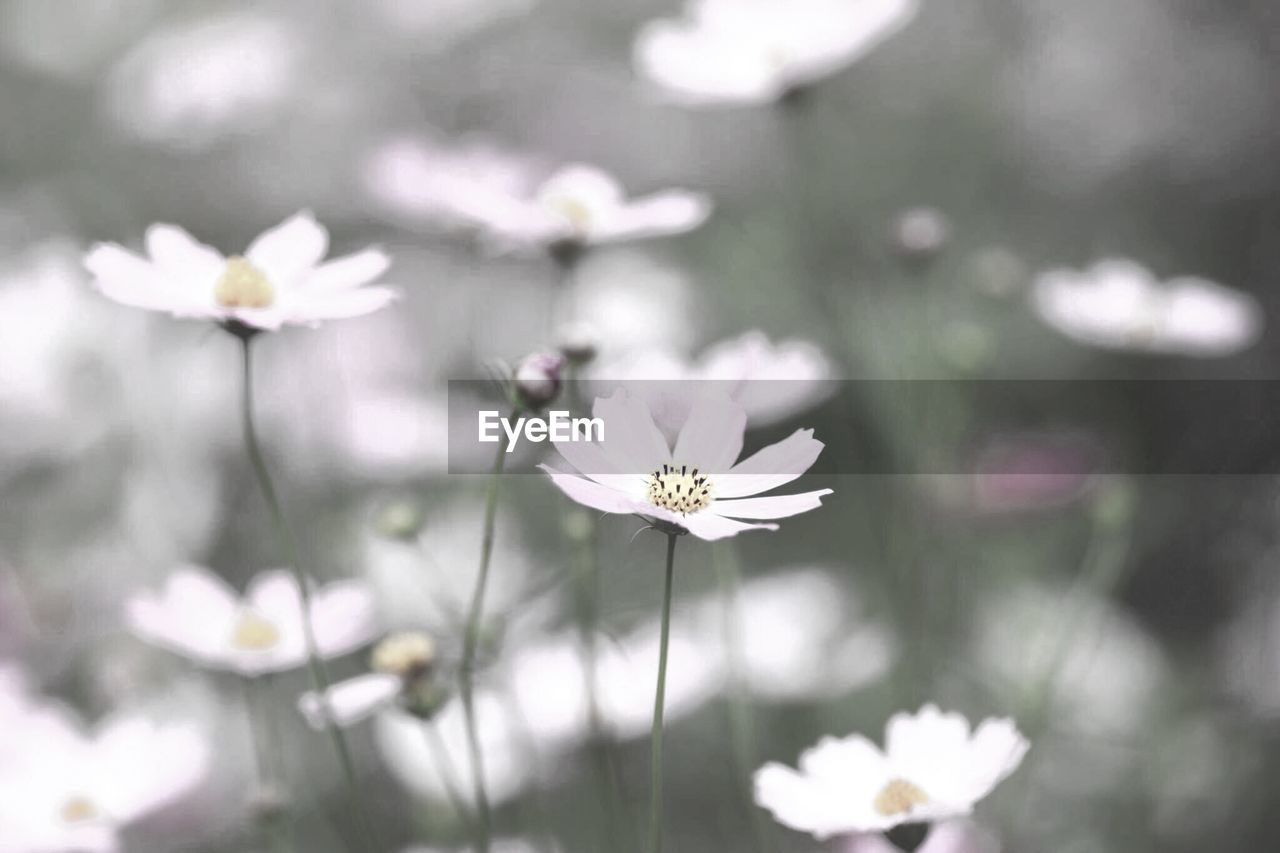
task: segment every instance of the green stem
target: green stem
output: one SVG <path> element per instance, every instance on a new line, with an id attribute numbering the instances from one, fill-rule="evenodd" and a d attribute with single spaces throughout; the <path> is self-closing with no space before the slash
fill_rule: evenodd
<path id="1" fill-rule="evenodd" d="M 460 670 L 460 692 L 463 705 L 477 816 L 477 853 L 488 853 L 490 845 L 491 815 L 486 786 L 474 702 L 474 672 L 490 564 L 493 549 L 499 484 L 506 460 L 506 441 L 500 436 L 496 456 L 487 486 L 479 567 L 465 631 L 463 655 Z"/>
<path id="2" fill-rule="evenodd" d="M 651 736 L 651 800 L 649 830 L 649 853 L 660 853 L 662 846 L 663 801 L 662 792 L 663 724 L 666 678 L 668 656 L 674 567 L 674 556 L 677 534 L 668 532 L 668 541 L 661 626 L 659 661 Z"/>
<path id="3" fill-rule="evenodd" d="M 243 357 L 242 406 L 242 425 L 246 450 L 290 570 L 294 575 L 299 591 L 302 611 L 301 616 L 308 667 L 313 684 L 322 704 L 326 704 L 327 691 L 330 683 L 324 663 L 318 652 L 310 611 L 310 589 L 309 580 L 301 567 L 299 546 L 286 518 L 258 439 L 254 415 L 252 355 L 252 336 L 241 335 Z M 351 796 L 351 802 L 357 824 L 366 841 L 371 843 L 373 837 L 371 825 L 356 774 L 349 746 L 341 727 L 331 724 L 326 727 L 329 733 Z"/>
<path id="4" fill-rule="evenodd" d="M 712 544 L 712 561 L 717 571 L 722 603 L 722 629 L 728 672 L 727 709 L 735 779 L 749 780 L 756 766 L 753 712 L 748 691 L 743 679 L 745 665 L 742 659 L 742 629 L 739 603 L 740 573 L 737 559 L 730 542 L 723 541 Z M 756 853 L 766 853 L 770 848 L 767 831 L 760 809 L 756 808 L 749 783 L 736 785 L 742 806 L 747 814 L 751 832 L 752 848 Z"/>
<path id="5" fill-rule="evenodd" d="M 276 741 L 270 708 L 260 700 L 260 695 L 266 688 L 265 684 L 247 677 L 242 679 L 245 706 L 255 764 L 255 798 L 262 798 L 255 803 L 255 816 L 264 839 L 269 848 L 280 853 L 287 853 L 290 849 L 288 820 L 284 802 L 272 803 L 267 798 L 283 797 L 283 790 L 274 779 L 280 768 L 273 759 L 269 745 Z"/>

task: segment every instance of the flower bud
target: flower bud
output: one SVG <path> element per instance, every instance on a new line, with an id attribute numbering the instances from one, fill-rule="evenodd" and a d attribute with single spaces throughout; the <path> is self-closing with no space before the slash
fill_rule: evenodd
<path id="1" fill-rule="evenodd" d="M 449 700 L 451 693 L 447 686 L 434 679 L 421 679 L 416 681 L 406 683 L 399 699 L 400 707 L 409 714 L 423 720 L 431 720 Z"/>
<path id="2" fill-rule="evenodd" d="M 436 661 L 436 648 L 434 640 L 424 632 L 411 631 L 393 634 L 387 637 L 374 648 L 371 657 L 371 666 L 376 671 L 396 675 L 407 682 L 425 677 L 433 668 Z"/>
<path id="3" fill-rule="evenodd" d="M 599 337 L 594 327 L 584 323 L 573 323 L 561 328 L 557 341 L 557 347 L 560 353 L 568 363 L 575 365 L 584 365 L 595 359 L 598 353 L 599 345 Z"/>
<path id="4" fill-rule="evenodd" d="M 525 358 L 516 369 L 513 384 L 513 390 L 517 403 L 529 409 L 541 409 L 553 401 L 560 391 L 562 379 L 561 375 L 564 365 L 564 359 L 561 355 L 553 353 L 536 353 Z"/>
<path id="5" fill-rule="evenodd" d="M 951 226 L 945 215 L 939 210 L 929 207 L 921 207 L 909 210 L 902 214 L 895 223 L 893 231 L 894 250 L 903 258 L 909 262 L 920 265 L 927 265 L 946 249 L 951 233 Z"/>
<path id="6" fill-rule="evenodd" d="M 425 518 L 421 507 L 412 501 L 403 500 L 389 503 L 379 510 L 374 521 L 375 529 L 382 535 L 393 539 L 412 540 L 419 534 L 425 523 Z"/>

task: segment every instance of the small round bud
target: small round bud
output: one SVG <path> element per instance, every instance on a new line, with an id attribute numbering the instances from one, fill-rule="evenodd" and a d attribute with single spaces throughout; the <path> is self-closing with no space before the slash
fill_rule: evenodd
<path id="1" fill-rule="evenodd" d="M 571 365 L 584 365 L 594 360 L 598 354 L 599 346 L 599 337 L 594 327 L 584 323 L 573 323 L 562 328 L 558 334 L 557 347 L 560 353 Z"/>
<path id="2" fill-rule="evenodd" d="M 414 631 L 391 634 L 375 647 L 371 656 L 371 666 L 375 671 L 396 675 L 407 681 L 422 678 L 432 670 L 436 661 L 436 648 L 434 640 L 426 633 Z"/>
<path id="3" fill-rule="evenodd" d="M 513 384 L 513 388 L 516 400 L 520 405 L 533 409 L 543 408 L 555 399 L 561 389 L 564 359 L 561 355 L 552 353 L 536 353 L 525 358 L 516 369 Z"/>
<path id="4" fill-rule="evenodd" d="M 893 231 L 894 248 L 901 257 L 912 263 L 927 265 L 945 250 L 951 236 L 951 227 L 949 221 L 941 211 L 930 207 L 921 207 L 906 211 L 896 221 Z"/>
<path id="5" fill-rule="evenodd" d="M 382 535 L 390 538 L 412 540 L 418 535 L 425 523 L 425 518 L 421 507 L 411 501 L 395 501 L 384 506 L 378 511 L 374 523 L 376 530 Z"/>

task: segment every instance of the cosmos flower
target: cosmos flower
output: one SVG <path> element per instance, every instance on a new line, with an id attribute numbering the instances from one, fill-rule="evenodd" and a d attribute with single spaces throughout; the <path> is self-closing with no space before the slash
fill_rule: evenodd
<path id="1" fill-rule="evenodd" d="M 590 375 L 598 381 L 629 381 L 632 391 L 645 397 L 656 420 L 664 430 L 677 430 L 687 417 L 693 401 L 709 392 L 725 394 L 745 409 L 751 428 L 775 424 L 813 407 L 834 392 L 834 365 L 817 345 L 805 340 L 791 339 L 774 342 L 758 329 L 712 345 L 695 359 L 685 359 L 661 347 L 641 350 L 598 367 Z"/>
<path id="2" fill-rule="evenodd" d="M 843 70 L 908 24 L 918 11 L 915 0 L 690 0 L 683 19 L 653 21 L 640 31 L 633 50 L 637 72 L 670 100 L 692 106 L 770 103 Z"/>
<path id="3" fill-rule="evenodd" d="M 205 738 L 194 725 L 159 724 L 141 717 L 122 715 L 108 719 L 88 732 L 68 709 L 44 702 L 5 722 L 0 777 L 0 853 L 65 853 L 73 850 L 88 853 L 113 853 L 121 848 L 119 832 L 122 827 L 173 802 L 192 791 L 205 776 L 211 750 Z"/>
<path id="4" fill-rule="evenodd" d="M 711 213 L 711 203 L 703 194 L 673 189 L 629 199 L 616 179 L 599 168 L 578 164 L 566 166 L 539 181 L 534 167 L 486 146 L 455 150 L 403 140 L 387 144 L 370 158 L 366 180 L 371 192 L 391 210 L 414 221 L 431 221 L 478 229 L 487 243 L 500 250 L 554 249 L 569 246 L 583 247 L 685 233 L 702 225 Z"/>
<path id="5" fill-rule="evenodd" d="M 998 840 L 989 833 L 967 820 L 953 820 L 940 823 L 933 827 L 923 844 L 916 849 L 916 853 L 1000 853 L 1001 846 Z M 900 849 L 879 834 L 862 834 L 851 837 L 836 848 L 839 853 L 901 853 Z"/>
<path id="6" fill-rule="evenodd" d="M 1109 349 L 1206 357 L 1231 355 L 1253 344 L 1260 335 L 1263 323 L 1261 309 L 1252 296 L 1203 279 L 1186 277 L 1162 282 L 1142 266 L 1127 260 L 1105 260 L 1084 271 L 1052 270 L 1039 276 L 1031 295 L 1033 309 L 1044 322 L 1078 343 Z"/>
<path id="7" fill-rule="evenodd" d="M 447 691 L 437 686 L 432 678 L 436 665 L 436 647 L 433 639 L 423 632 L 399 632 L 388 637 L 376 646 L 370 658 L 371 672 L 333 684 L 326 690 L 323 699 L 316 691 L 308 691 L 299 698 L 298 709 L 312 728 L 322 731 L 331 722 L 340 727 L 350 727 L 397 703 L 409 713 L 426 718 L 434 715 L 447 696 Z"/>
<path id="8" fill-rule="evenodd" d="M 169 313 L 177 317 L 212 320 L 223 324 L 234 323 L 256 330 L 276 330 L 287 324 L 315 325 L 325 320 L 362 316 L 384 307 L 396 297 L 396 291 L 386 287 L 364 287 L 385 273 L 391 261 L 381 250 L 369 249 L 322 263 L 330 242 L 328 232 L 306 211 L 255 238 L 244 254 L 228 257 L 196 241 L 179 226 L 154 224 L 146 231 L 146 259 L 115 244 L 97 244 L 85 258 L 85 265 L 94 277 L 94 285 L 109 298 L 124 305 Z"/>
<path id="9" fill-rule="evenodd" d="M 1018 767 L 1029 746 L 1010 719 L 986 720 L 971 734 L 969 722 L 959 714 L 941 712 L 930 704 L 914 715 L 901 712 L 890 719 L 886 729 L 886 745 L 883 751 L 859 734 L 842 739 L 827 738 L 801 755 L 799 771 L 777 764 L 768 764 L 755 773 L 756 802 L 773 813 L 778 822 L 797 830 L 809 832 L 820 840 L 845 833 L 882 831 L 901 824 L 938 821 L 969 815 L 975 805 Z"/>
<path id="10" fill-rule="evenodd" d="M 667 525 L 710 541 L 753 529 L 778 529 L 775 523 L 748 523 L 738 519 L 763 520 L 786 518 L 817 508 L 830 489 L 800 494 L 762 496 L 766 492 L 795 480 L 811 467 L 824 446 L 805 429 L 740 461 L 747 418 L 742 407 L 722 397 L 706 396 L 694 403 L 672 450 L 642 400 L 620 390 L 610 397 L 595 399 L 594 415 L 604 423 L 604 440 L 556 442 L 562 458 L 579 473 L 566 473 L 544 465 L 540 466 L 560 489 L 577 502 L 602 512 L 636 514 L 658 525 Z"/>
<path id="11" fill-rule="evenodd" d="M 285 570 L 265 571 L 253 579 L 242 598 L 210 570 L 188 565 L 173 572 L 159 593 L 142 591 L 128 600 L 126 612 L 129 629 L 142 640 L 192 659 L 208 667 L 235 672 L 250 677 L 302 667 L 307 660 L 300 591 L 292 574 Z M 328 658 L 344 655 L 369 642 L 375 633 L 374 599 L 365 585 L 354 581 L 339 581 L 319 587 L 311 595 L 310 619 L 319 655 Z"/>

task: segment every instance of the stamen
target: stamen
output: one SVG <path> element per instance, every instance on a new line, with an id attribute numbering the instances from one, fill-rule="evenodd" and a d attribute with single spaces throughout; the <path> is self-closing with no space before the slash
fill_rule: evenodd
<path id="1" fill-rule="evenodd" d="M 928 802 L 928 795 L 918 786 L 910 782 L 899 779 L 893 779 L 876 795 L 873 804 L 874 809 L 885 817 L 900 815 L 911 811 L 914 807 Z"/>
<path id="2" fill-rule="evenodd" d="M 568 195 L 561 194 L 549 195 L 544 200 L 544 204 L 566 220 L 575 233 L 582 236 L 589 231 L 592 223 L 592 213 L 588 206 L 578 199 Z"/>
<path id="3" fill-rule="evenodd" d="M 274 303 L 274 289 L 263 272 L 243 257 L 233 256 L 228 258 L 224 272 L 215 285 L 215 299 L 220 306 L 227 307 L 265 308 Z"/>
<path id="4" fill-rule="evenodd" d="M 372 652 L 371 661 L 372 668 L 377 671 L 397 675 L 406 680 L 422 676 L 430 671 L 436 661 L 436 650 L 434 640 L 428 635 L 421 632 L 403 632 L 389 636 L 376 646 Z"/>
<path id="5" fill-rule="evenodd" d="M 278 644 L 281 638 L 278 628 L 270 621 L 252 612 L 245 612 L 234 627 L 231 642 L 234 647 L 245 650 L 254 651 L 264 651 L 272 648 Z"/>
<path id="6" fill-rule="evenodd" d="M 83 823 L 95 820 L 100 814 L 95 804 L 88 798 L 84 796 L 73 796 L 64 803 L 59 812 L 61 819 L 67 824 Z"/>
<path id="7" fill-rule="evenodd" d="M 699 511 L 710 505 L 712 498 L 712 484 L 706 475 L 701 475 L 698 468 L 689 469 L 688 465 L 679 465 L 663 464 L 662 468 L 655 470 L 647 479 L 648 487 L 648 500 L 657 507 L 684 514 Z"/>

